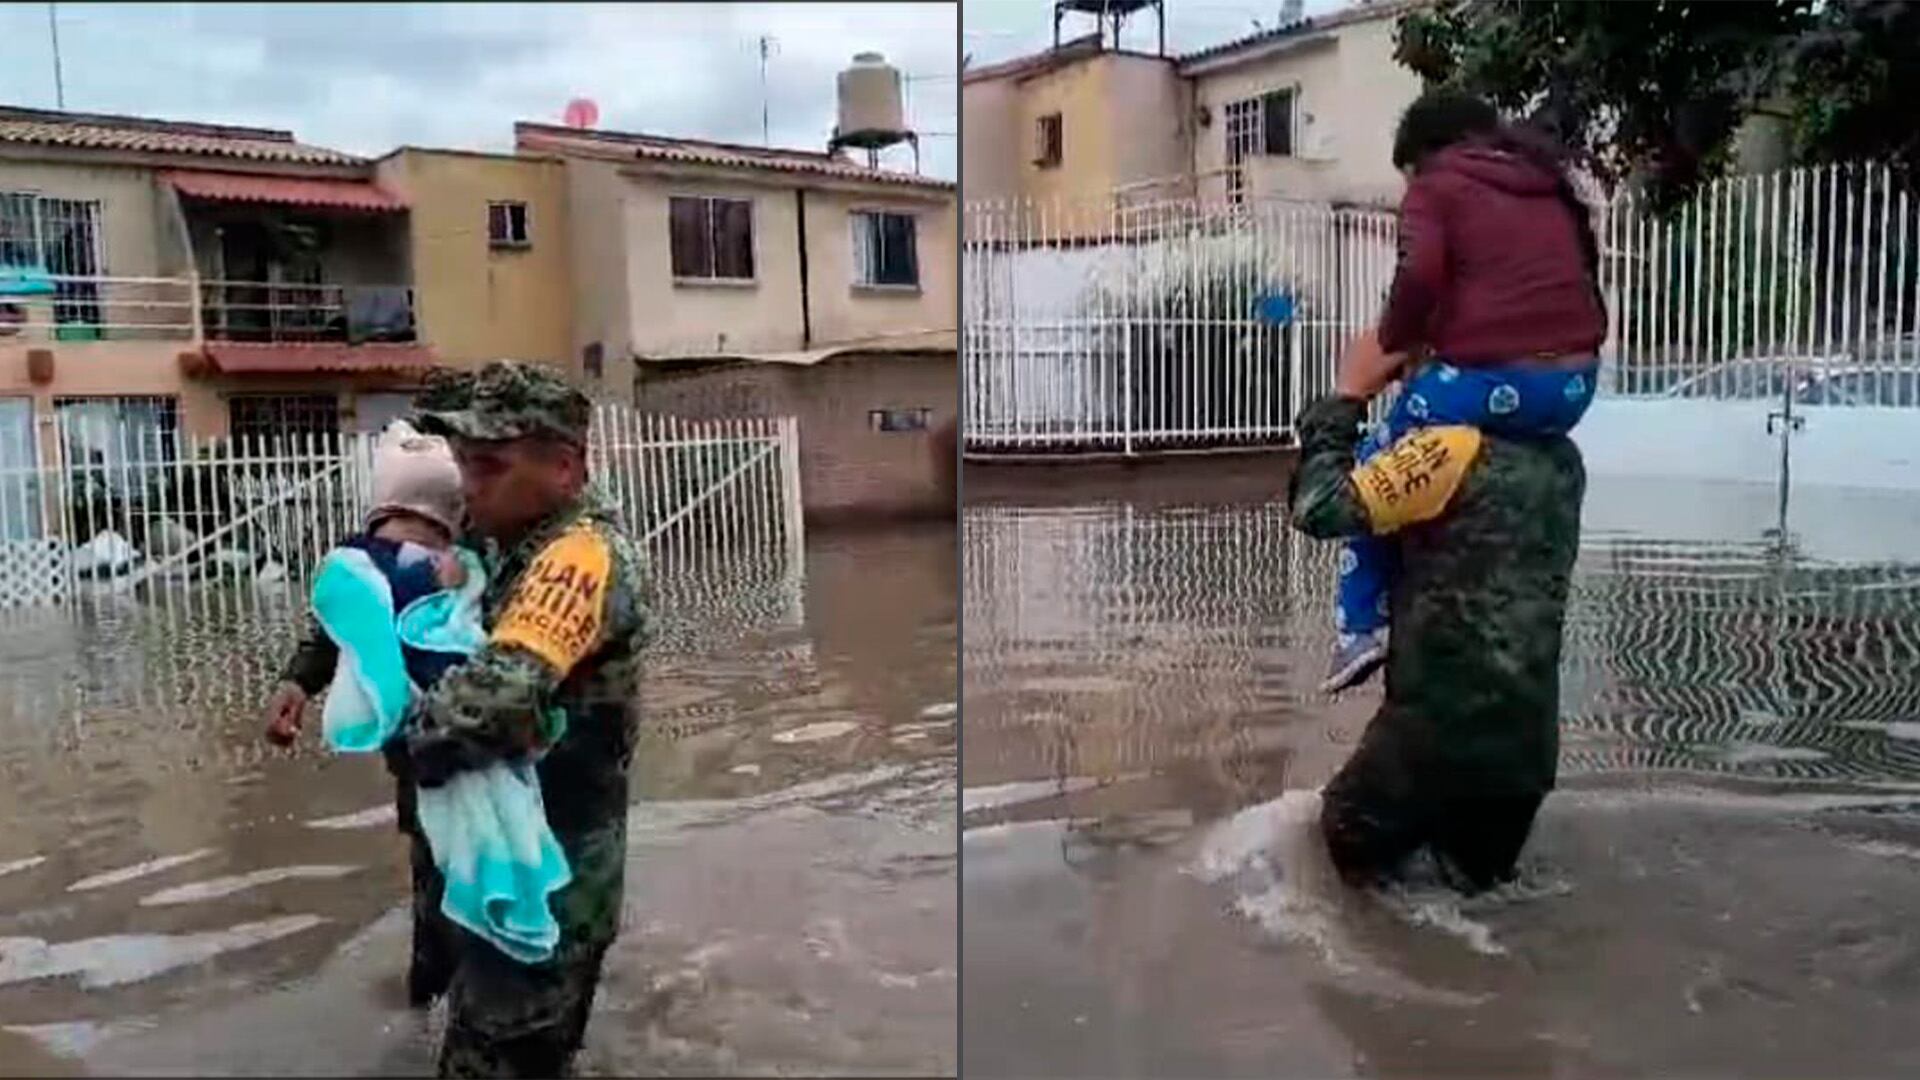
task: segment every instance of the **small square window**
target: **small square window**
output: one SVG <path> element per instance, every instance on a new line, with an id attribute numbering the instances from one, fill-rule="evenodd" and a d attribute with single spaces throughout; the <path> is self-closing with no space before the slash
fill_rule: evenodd
<path id="1" fill-rule="evenodd" d="M 930 420 L 930 408 L 908 408 L 906 409 L 877 409 L 869 411 L 870 430 L 881 432 L 911 432 L 928 430 Z"/>
<path id="2" fill-rule="evenodd" d="M 512 201 L 495 201 L 488 204 L 488 229 L 490 246 L 494 248 L 525 248 L 531 246 L 527 206 L 524 202 Z"/>

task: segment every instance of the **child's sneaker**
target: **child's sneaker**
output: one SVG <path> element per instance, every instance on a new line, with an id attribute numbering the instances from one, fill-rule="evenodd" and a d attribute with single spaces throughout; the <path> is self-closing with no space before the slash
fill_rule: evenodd
<path id="1" fill-rule="evenodd" d="M 1387 655 L 1388 634 L 1385 629 L 1359 634 L 1342 634 L 1335 649 L 1328 676 L 1320 686 L 1323 693 L 1337 693 L 1362 684 L 1384 663 Z"/>

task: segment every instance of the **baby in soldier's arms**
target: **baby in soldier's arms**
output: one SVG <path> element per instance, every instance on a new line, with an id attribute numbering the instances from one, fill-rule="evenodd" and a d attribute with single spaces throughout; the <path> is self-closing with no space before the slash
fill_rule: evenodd
<path id="1" fill-rule="evenodd" d="M 420 434 L 403 421 L 397 421 L 384 432 L 376 449 L 372 473 L 373 505 L 362 531 L 346 538 L 327 558 L 349 549 L 362 553 L 388 582 L 395 617 L 418 599 L 466 584 L 468 574 L 455 543 L 464 514 L 460 474 L 446 439 Z M 463 658 L 461 654 L 416 648 L 403 642 L 401 649 L 408 675 L 416 686 L 425 689 Z M 295 709 L 277 712 L 269 726 L 268 737 L 283 746 L 292 742 L 301 727 L 301 714 Z M 307 675 L 322 685 L 332 677 L 332 670 Z"/>

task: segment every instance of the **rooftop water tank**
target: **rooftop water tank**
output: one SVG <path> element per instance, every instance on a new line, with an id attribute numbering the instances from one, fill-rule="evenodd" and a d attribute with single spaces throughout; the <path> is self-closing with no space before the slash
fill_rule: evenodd
<path id="1" fill-rule="evenodd" d="M 911 135 L 905 126 L 901 75 L 897 69 L 889 65 L 880 53 L 864 52 L 854 56 L 852 65 L 837 76 L 838 122 L 834 141 L 840 145 L 872 149 L 897 144 Z"/>

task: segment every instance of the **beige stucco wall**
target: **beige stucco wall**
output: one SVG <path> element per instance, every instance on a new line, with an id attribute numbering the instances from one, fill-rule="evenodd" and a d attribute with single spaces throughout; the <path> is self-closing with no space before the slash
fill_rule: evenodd
<path id="1" fill-rule="evenodd" d="M 957 292 L 956 203 L 950 196 L 936 200 L 888 195 L 866 195 L 835 191 L 813 191 L 807 195 L 809 294 L 814 347 L 881 336 L 957 328 Z M 913 215 L 916 223 L 919 288 L 909 290 L 859 288 L 854 283 L 854 254 L 851 215 L 856 211 L 883 211 Z"/>
<path id="2" fill-rule="evenodd" d="M 1106 81 L 1106 96 L 1114 104 L 1106 119 L 1111 126 L 1111 176 L 1118 187 L 1151 181 L 1168 182 L 1187 175 L 1191 165 L 1192 119 L 1189 84 L 1178 76 L 1173 65 L 1160 59 L 1116 54 L 1098 61 Z"/>
<path id="3" fill-rule="evenodd" d="M 1226 166 L 1226 104 L 1290 86 L 1299 88 L 1296 153 L 1288 157 L 1257 156 L 1249 160 L 1248 188 L 1256 196 L 1389 204 L 1397 203 L 1403 180 L 1391 164 L 1392 137 L 1401 113 L 1421 92 L 1420 79 L 1393 61 L 1393 19 L 1378 19 L 1341 27 L 1246 63 L 1199 73 L 1194 77 L 1196 101 L 1210 113 L 1211 123 L 1197 134 L 1193 157 L 1203 199 L 1224 200 L 1227 186 L 1218 173 Z"/>
<path id="4" fill-rule="evenodd" d="M 583 336 L 607 342 L 607 384 L 617 377 L 612 362 L 621 337 L 633 353 L 645 358 L 790 352 L 840 342 L 956 328 L 957 209 L 952 194 L 807 186 L 805 197 L 808 272 L 805 294 L 809 318 L 803 318 L 798 190 L 785 178 L 700 173 L 658 174 L 627 170 L 599 191 L 593 213 L 606 213 L 621 225 L 623 270 L 605 280 L 581 278 Z M 668 201 L 676 195 L 745 199 L 752 204 L 755 277 L 744 283 L 677 281 L 672 275 Z M 854 286 L 851 214 L 858 209 L 914 213 L 916 219 L 921 283 L 917 290 L 872 290 Z M 624 334 L 612 333 L 612 319 L 625 314 Z M 624 286 L 623 295 L 611 295 L 613 286 Z M 578 162 L 590 171 L 600 163 Z"/>
<path id="5" fill-rule="evenodd" d="M 1081 59 L 1037 75 L 978 80 L 963 89 L 964 130 L 963 185 L 968 200 L 1013 198 L 1045 205 L 1051 233 L 1081 234 L 1110 228 L 1107 212 L 1114 188 L 1185 177 L 1191 162 L 1188 90 L 1170 62 L 1161 58 L 1110 52 Z M 1062 116 L 1063 154 L 1059 167 L 1036 166 L 1039 118 L 1057 112 Z"/>
<path id="6" fill-rule="evenodd" d="M 599 389 L 617 400 L 630 400 L 634 375 L 629 307 L 627 239 L 624 227 L 629 185 L 614 162 L 573 157 L 565 162 L 572 268 L 574 322 L 572 340 L 574 363 L 579 364 L 587 349 L 598 347 L 603 357 Z"/>
<path id="7" fill-rule="evenodd" d="M 961 167 L 963 188 L 968 202 L 1011 199 L 1021 196 L 1023 171 L 1031 168 L 1032 133 L 1023 133 L 1017 125 L 1021 113 L 1018 83 L 1010 78 L 985 78 L 962 85 L 961 104 L 963 118 Z"/>
<path id="8" fill-rule="evenodd" d="M 35 161 L 0 155 L 0 193 L 28 192 L 54 198 L 101 201 L 104 274 L 115 277 L 152 277 L 175 271 L 177 255 L 161 256 L 164 205 L 152 170 L 144 167 Z"/>
<path id="9" fill-rule="evenodd" d="M 573 347 L 572 232 L 565 165 L 555 160 L 406 148 L 380 163 L 380 178 L 409 200 L 406 233 L 420 330 L 442 361 L 466 365 L 501 357 L 534 359 L 575 369 L 579 358 Z M 488 202 L 519 201 L 527 204 L 531 248 L 494 250 L 488 242 Z"/>
<path id="10" fill-rule="evenodd" d="M 628 307 L 633 351 L 643 356 L 661 357 L 732 352 L 778 352 L 802 348 L 797 210 L 794 190 L 739 181 L 628 175 L 622 225 L 626 238 Z M 742 199 L 751 202 L 754 278 L 746 282 L 686 282 L 672 277 L 668 200 L 674 196 L 703 196 Z"/>

